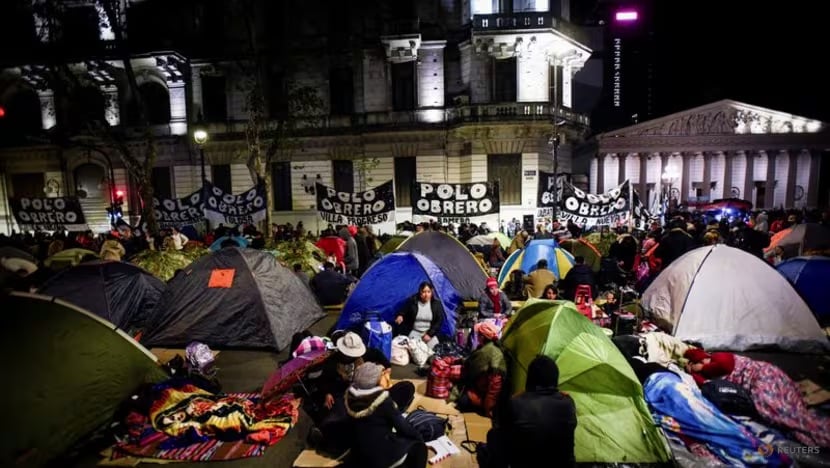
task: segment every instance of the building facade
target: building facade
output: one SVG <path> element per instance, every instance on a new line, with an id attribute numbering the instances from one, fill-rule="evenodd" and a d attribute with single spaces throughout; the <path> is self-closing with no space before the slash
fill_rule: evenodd
<path id="1" fill-rule="evenodd" d="M 596 156 L 590 159 L 590 188 L 593 193 L 602 193 L 627 180 L 631 180 L 643 200 L 651 207 L 657 206 L 662 196 L 668 195 L 677 204 L 690 206 L 723 198 L 738 198 L 748 200 L 757 208 L 812 208 L 828 206 L 828 187 L 821 185 L 820 178 L 830 164 L 830 133 L 826 124 L 819 121 L 729 100 L 723 100 L 596 136 Z"/>
<path id="2" fill-rule="evenodd" d="M 571 172 L 571 148 L 588 132 L 588 117 L 573 111 L 573 79 L 592 53 L 581 40 L 581 30 L 568 22 L 567 1 L 538 0 L 442 0 L 438 2 L 398 0 L 391 2 L 240 2 L 259 8 L 251 16 L 257 52 L 269 57 L 268 66 L 257 69 L 265 75 L 267 108 L 274 116 L 284 103 L 285 89 L 300 85 L 314 90 L 322 104 L 291 138 L 293 143 L 275 154 L 270 167 L 273 189 L 268 198 L 275 222 L 301 222 L 312 231 L 325 226 L 315 208 L 315 182 L 356 193 L 393 179 L 396 190 L 396 223 L 412 219 L 409 190 L 412 181 L 457 183 L 499 180 L 502 209 L 498 216 L 471 219 L 495 226 L 500 221 L 535 214 L 538 172 L 554 169 L 550 138 L 559 134 L 556 158 L 559 172 Z M 252 42 L 231 9 L 235 2 L 186 2 L 190 9 L 170 13 L 168 2 L 119 0 L 125 13 L 126 39 L 144 47 L 130 58 L 159 149 L 153 176 L 154 191 L 159 198 L 187 196 L 202 185 L 201 148 L 204 152 L 206 178 L 225 190 L 239 194 L 254 184 L 246 164 L 248 150 L 245 132 L 250 110 L 247 67 Z M 33 137 L 9 144 L 0 149 L 0 231 L 14 229 L 7 202 L 8 196 L 56 196 L 80 194 L 89 220 L 99 230 L 106 225 L 106 207 L 112 191 L 124 191 L 128 214 L 138 201 L 126 169 L 107 149 L 38 143 Z M 0 130 L 11 136 L 71 129 L 73 102 L 50 90 L 45 63 L 6 57 L 0 81 L 0 106 L 9 109 Z M 89 85 L 90 95 L 79 106 L 129 135 L 136 104 L 127 91 L 123 60 L 106 53 L 114 35 L 103 21 L 91 21 L 98 32 L 88 55 L 77 55 L 70 68 Z M 191 141 L 196 122 L 209 133 L 208 142 L 198 149 Z M 100 8 L 87 4 L 86 16 L 103 20 Z M 164 34 L 165 17 L 185 17 Z M 382 232 L 394 231 L 392 222 L 375 228 Z M 33 32 L 44 21 L 33 14 Z M 55 40 L 40 34 L 39 44 Z M 137 134 L 131 145 L 143 144 Z"/>

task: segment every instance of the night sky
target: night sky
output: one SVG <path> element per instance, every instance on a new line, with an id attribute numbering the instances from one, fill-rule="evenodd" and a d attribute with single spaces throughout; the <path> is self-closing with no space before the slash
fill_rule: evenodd
<path id="1" fill-rule="evenodd" d="M 763 3 L 740 0 L 698 1 L 657 0 L 662 10 L 657 28 L 661 72 L 658 81 L 659 99 L 667 112 L 676 111 L 726 98 L 830 122 L 830 75 L 827 71 L 830 41 L 830 20 L 818 11 L 822 2 L 809 3 L 802 0 Z"/>

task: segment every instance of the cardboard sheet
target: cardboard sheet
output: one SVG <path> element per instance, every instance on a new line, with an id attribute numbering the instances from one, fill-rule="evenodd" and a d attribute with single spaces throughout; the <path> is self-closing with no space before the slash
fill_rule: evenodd
<path id="1" fill-rule="evenodd" d="M 830 391 L 821 387 L 811 380 L 807 379 L 798 382 L 798 384 L 800 389 L 808 405 L 813 406 L 822 404 L 830 400 Z"/>

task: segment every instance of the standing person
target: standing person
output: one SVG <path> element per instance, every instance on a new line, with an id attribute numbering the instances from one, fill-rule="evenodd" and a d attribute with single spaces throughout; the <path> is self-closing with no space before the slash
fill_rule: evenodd
<path id="1" fill-rule="evenodd" d="M 353 276 L 357 277 L 359 273 L 359 269 L 360 265 L 359 260 L 358 247 L 356 242 L 346 226 L 343 226 L 338 233 L 339 236 L 345 243 L 344 261 L 347 273 Z"/>
<path id="2" fill-rule="evenodd" d="M 396 335 L 406 335 L 411 339 L 425 341 L 431 350 L 439 343 L 437 335 L 440 331 L 446 316 L 443 306 L 440 301 L 434 294 L 434 289 L 431 283 L 425 281 L 420 284 L 417 293 L 408 300 L 396 315 L 395 322 L 398 328 Z"/>

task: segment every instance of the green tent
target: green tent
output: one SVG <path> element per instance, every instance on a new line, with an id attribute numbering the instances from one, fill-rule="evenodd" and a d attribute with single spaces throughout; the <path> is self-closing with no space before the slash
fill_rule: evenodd
<path id="1" fill-rule="evenodd" d="M 2 413 L 7 423 L 4 437 L 0 437 L 0 466 L 41 466 L 58 457 L 84 438 L 111 421 L 116 410 L 141 384 L 164 380 L 165 374 L 152 354 L 112 324 L 88 312 L 55 298 L 25 293 L 14 293 L 2 298 L 5 322 L 0 333 L 0 354 L 6 357 L 3 371 L 7 375 L 1 399 L 3 407 Z"/>
<path id="2" fill-rule="evenodd" d="M 403 235 L 394 235 L 389 238 L 380 248 L 378 252 L 382 254 L 382 255 L 386 255 L 396 251 L 399 246 L 411 236 Z"/>
<path id="3" fill-rule="evenodd" d="M 502 342 L 508 358 L 511 390 L 514 395 L 524 391 L 527 369 L 531 361 L 540 354 L 546 355 L 557 361 L 560 371 L 560 389 L 572 397 L 576 405 L 578 423 L 575 434 L 575 456 L 578 463 L 656 463 L 669 461 L 669 448 L 654 422 L 645 402 L 641 385 L 626 360 L 602 330 L 577 311 L 573 303 L 566 301 L 547 301 L 531 299 L 517 312 L 503 333 Z"/>

